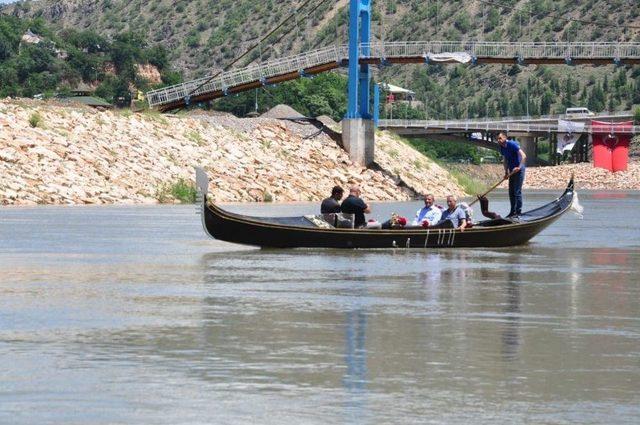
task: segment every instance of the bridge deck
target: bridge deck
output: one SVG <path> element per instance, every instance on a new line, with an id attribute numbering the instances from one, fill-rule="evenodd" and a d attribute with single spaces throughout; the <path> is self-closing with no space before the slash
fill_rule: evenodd
<path id="1" fill-rule="evenodd" d="M 583 114 L 558 114 L 534 116 L 517 116 L 495 117 L 488 117 L 461 119 L 441 120 L 423 120 L 427 127 L 443 127 L 449 125 L 458 125 L 461 123 L 472 125 L 484 125 L 488 123 L 517 123 L 515 122 L 535 124 L 555 123 L 559 120 L 579 121 L 584 122 L 592 120 L 609 121 L 619 121 L 632 120 L 634 116 L 634 111 L 617 111 L 613 112 L 605 111 L 593 115 Z"/>
<path id="2" fill-rule="evenodd" d="M 360 62 L 378 65 L 398 63 L 426 63 L 434 60 L 432 55 L 457 52 L 466 53 L 473 63 L 536 64 L 640 64 L 640 43 L 595 42 L 591 43 L 481 42 L 390 42 L 361 44 L 360 49 Z M 205 101 L 248 90 L 265 85 L 278 83 L 298 78 L 304 75 L 312 75 L 348 65 L 348 45 L 325 48 L 222 73 L 213 78 L 205 77 L 180 84 L 148 92 L 146 96 L 150 106 L 163 111 L 178 108 L 190 103 Z M 456 60 L 439 58 L 437 63 L 450 63 Z"/>

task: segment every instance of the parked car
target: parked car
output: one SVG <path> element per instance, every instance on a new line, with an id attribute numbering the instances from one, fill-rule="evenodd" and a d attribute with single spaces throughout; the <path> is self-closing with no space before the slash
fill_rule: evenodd
<path id="1" fill-rule="evenodd" d="M 486 156 L 480 158 L 480 163 L 488 163 L 495 164 L 501 162 L 500 159 L 494 156 Z"/>
<path id="2" fill-rule="evenodd" d="M 574 107 L 570 108 L 567 108 L 565 112 L 565 116 L 568 117 L 577 117 L 577 118 L 590 116 L 594 116 L 595 114 L 587 108 L 583 107 Z"/>

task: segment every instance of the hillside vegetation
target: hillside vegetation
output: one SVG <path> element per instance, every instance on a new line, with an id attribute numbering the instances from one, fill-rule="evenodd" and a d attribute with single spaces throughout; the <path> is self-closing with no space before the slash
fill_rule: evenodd
<path id="1" fill-rule="evenodd" d="M 18 16 L 41 17 L 61 28 L 88 28 L 106 38 L 130 29 L 141 33 L 153 43 L 167 48 L 169 61 L 188 78 L 216 72 L 245 51 L 299 6 L 303 1 L 189 0 L 144 2 L 140 0 L 44 0 L 20 2 L 4 8 L 3 12 Z M 419 100 L 427 102 L 422 114 L 431 117 L 465 117 L 532 114 L 558 112 L 571 105 L 586 106 L 595 111 L 628 109 L 640 103 L 640 71 L 638 67 L 542 66 L 412 66 L 390 66 L 374 73 L 377 80 L 391 82 L 414 90 Z M 373 2 L 373 38 L 387 40 L 600 41 L 640 41 L 640 8 L 636 0 L 494 0 L 443 1 L 429 0 L 382 0 Z M 348 0 L 327 0 L 311 13 L 314 0 L 283 29 L 289 34 L 276 33 L 237 66 L 347 41 Z M 242 109 L 248 112 L 252 96 L 246 95 Z M 409 115 L 412 111 L 398 111 Z"/>
<path id="2" fill-rule="evenodd" d="M 96 95 L 111 102 L 118 98 L 127 99 L 134 89 L 147 90 L 155 84 L 169 83 L 177 81 L 175 73 L 170 72 L 166 51 L 160 44 L 149 48 L 145 39 L 138 33 L 126 31 L 104 37 L 90 30 L 82 31 L 71 28 L 54 28 L 42 18 L 20 18 L 13 16 L 0 15 L 0 97 L 13 96 L 31 97 L 36 95 L 45 97 L 57 94 L 65 94 L 81 85 L 95 91 Z M 144 65 L 157 74 L 155 82 L 144 74 Z"/>

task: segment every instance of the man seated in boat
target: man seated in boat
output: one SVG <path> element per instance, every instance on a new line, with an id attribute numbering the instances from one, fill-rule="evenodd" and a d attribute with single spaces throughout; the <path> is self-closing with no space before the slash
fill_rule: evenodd
<path id="1" fill-rule="evenodd" d="M 425 206 L 417 211 L 414 219 L 412 223 L 413 226 L 420 226 L 427 227 L 435 224 L 439 222 L 441 218 L 442 213 L 441 209 L 434 205 L 434 196 L 431 194 L 424 194 L 424 202 Z"/>
<path id="2" fill-rule="evenodd" d="M 337 213 L 341 212 L 341 207 L 340 202 L 343 196 L 344 190 L 339 186 L 334 186 L 331 192 L 331 196 L 323 200 L 321 204 L 321 214 L 326 214 Z"/>
<path id="3" fill-rule="evenodd" d="M 443 212 L 440 220 L 437 225 L 442 225 L 450 223 L 453 227 L 462 231 L 467 227 L 467 219 L 466 214 L 457 204 L 457 200 L 455 196 L 449 195 L 447 198 L 447 204 L 448 208 Z"/>
<path id="4" fill-rule="evenodd" d="M 354 227 L 357 228 L 364 227 L 366 224 L 365 213 L 369 214 L 371 211 L 370 207 L 360 198 L 361 191 L 358 185 L 350 187 L 349 194 L 341 204 L 341 212 L 345 214 L 354 214 Z"/>
<path id="5" fill-rule="evenodd" d="M 462 202 L 458 204 L 458 206 L 465 214 L 466 220 L 466 224 L 465 228 L 469 228 L 473 227 L 473 210 L 466 202 Z"/>

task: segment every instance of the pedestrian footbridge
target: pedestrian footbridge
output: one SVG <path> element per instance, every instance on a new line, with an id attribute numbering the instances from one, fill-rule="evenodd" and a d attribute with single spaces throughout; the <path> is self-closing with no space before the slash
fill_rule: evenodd
<path id="1" fill-rule="evenodd" d="M 640 64 L 640 43 L 596 42 L 556 43 L 534 42 L 493 42 L 418 41 L 414 42 L 380 42 L 359 44 L 359 63 L 381 66 L 396 64 L 463 63 L 476 64 L 491 63 L 496 64 L 567 64 L 571 65 L 588 64 L 598 65 L 613 64 Z M 172 86 L 148 92 L 146 97 L 151 107 L 164 111 L 180 108 L 194 103 L 207 101 L 260 87 L 333 70 L 348 65 L 349 45 L 342 45 L 325 48 L 228 71 Z"/>

